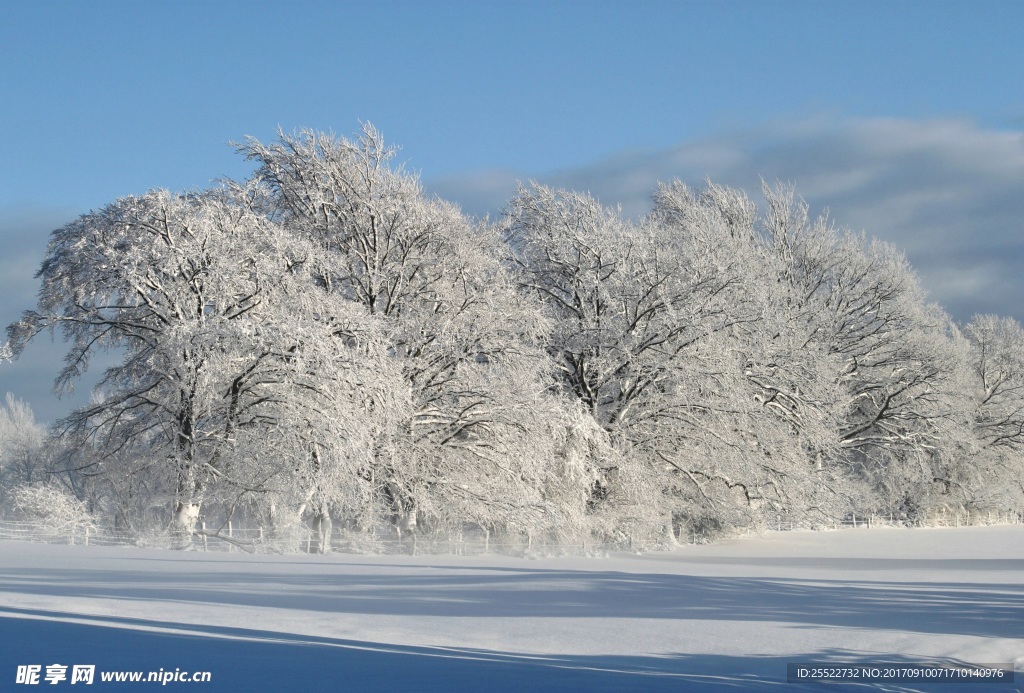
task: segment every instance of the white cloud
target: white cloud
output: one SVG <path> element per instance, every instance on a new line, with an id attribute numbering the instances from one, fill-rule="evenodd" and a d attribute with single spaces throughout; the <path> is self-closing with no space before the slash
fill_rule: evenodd
<path id="1" fill-rule="evenodd" d="M 987 130 L 961 120 L 844 119 L 823 117 L 797 122 L 780 122 L 685 143 L 664 151 L 630 152 L 572 170 L 527 175 L 548 184 L 590 192 L 608 205 L 621 205 L 627 215 L 639 215 L 649 208 L 649 197 L 658 182 L 678 178 L 697 187 L 706 179 L 746 190 L 757 197 L 761 180 L 791 182 L 816 212 L 828 208 L 836 224 L 891 242 L 905 252 L 934 300 L 944 305 L 958 320 L 965 321 L 979 311 L 1024 318 L 1024 133 Z M 507 171 L 428 182 L 430 190 L 461 203 L 470 214 L 497 213 L 515 190 L 516 175 Z"/>

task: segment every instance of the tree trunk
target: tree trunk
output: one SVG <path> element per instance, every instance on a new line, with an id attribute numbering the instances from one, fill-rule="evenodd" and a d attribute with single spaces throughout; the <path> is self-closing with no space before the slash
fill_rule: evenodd
<path id="1" fill-rule="evenodd" d="M 171 531 L 172 537 L 176 539 L 179 545 L 178 548 L 184 548 L 190 545 L 200 513 L 200 504 L 196 502 L 191 502 L 179 501 L 176 506 L 171 525 Z"/>
<path id="2" fill-rule="evenodd" d="M 408 533 L 413 536 L 415 543 L 415 532 L 417 525 L 417 510 L 410 510 L 412 511 L 398 513 L 395 519 L 395 527 L 399 541 L 401 544 L 403 531 Z"/>
<path id="3" fill-rule="evenodd" d="M 315 552 L 321 554 L 326 554 L 330 552 L 333 523 L 328 511 L 322 511 L 315 514 L 312 521 L 313 535 L 313 544 L 310 551 L 311 553 L 315 547 Z"/>
<path id="4" fill-rule="evenodd" d="M 191 546 L 191 539 L 196 532 L 196 524 L 199 520 L 200 500 L 200 484 L 196 476 L 196 471 L 190 461 L 190 454 L 186 454 L 185 459 L 189 462 L 180 462 L 178 468 L 178 486 L 176 503 L 174 507 L 174 514 L 171 518 L 171 536 L 177 549 L 185 549 Z M 185 443 L 178 441 L 183 448 Z M 179 434 L 179 438 L 183 438 L 183 434 Z"/>

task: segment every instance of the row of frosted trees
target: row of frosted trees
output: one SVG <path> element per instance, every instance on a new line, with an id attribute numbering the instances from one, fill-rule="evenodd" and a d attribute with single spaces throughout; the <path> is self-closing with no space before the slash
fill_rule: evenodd
<path id="1" fill-rule="evenodd" d="M 41 331 L 58 330 L 70 346 L 56 388 L 71 388 L 99 351 L 115 354 L 90 403 L 58 423 L 47 446 L 48 474 L 122 530 L 137 531 L 161 524 L 188 537 L 201 514 L 243 513 L 282 533 L 302 522 L 327 546 L 332 531 L 369 532 L 389 523 L 430 532 L 455 532 L 468 527 L 552 541 L 665 542 L 680 534 L 786 520 L 814 526 L 857 512 L 921 520 L 940 507 L 1019 512 L 1024 506 L 1024 334 L 1014 320 L 983 316 L 960 328 L 926 299 L 909 265 L 893 247 L 836 229 L 783 187 L 765 190 L 761 208 L 740 191 L 709 184 L 698 192 L 676 182 L 658 187 L 648 216 L 630 221 L 585 195 L 535 185 L 520 189 L 497 222 L 470 220 L 453 204 L 426 196 L 416 178 L 393 164 L 394 153 L 369 125 L 355 142 L 309 131 L 267 145 L 250 138 L 237 149 L 257 166 L 251 179 L 185 195 L 159 191 L 118 200 L 55 231 L 41 269 L 40 304 L 7 330 L 14 357 Z"/>

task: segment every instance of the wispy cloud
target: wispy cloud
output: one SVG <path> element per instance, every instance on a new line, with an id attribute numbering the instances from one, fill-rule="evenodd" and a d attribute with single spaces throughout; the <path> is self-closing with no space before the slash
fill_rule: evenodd
<path id="1" fill-rule="evenodd" d="M 428 189 L 461 203 L 468 213 L 496 215 L 515 190 L 517 179 L 535 178 L 548 184 L 590 192 L 608 205 L 620 205 L 626 215 L 640 215 L 649 208 L 649 197 L 658 182 L 677 178 L 697 187 L 706 179 L 744 189 L 757 197 L 762 180 L 791 182 L 816 212 L 828 209 L 837 224 L 891 242 L 905 252 L 933 298 L 963 322 L 979 311 L 1024 318 L 1024 137 L 1024 133 L 987 130 L 962 120 L 845 119 L 821 117 L 797 122 L 780 122 L 688 142 L 663 151 L 629 152 L 576 169 L 537 174 L 496 171 L 428 182 Z"/>

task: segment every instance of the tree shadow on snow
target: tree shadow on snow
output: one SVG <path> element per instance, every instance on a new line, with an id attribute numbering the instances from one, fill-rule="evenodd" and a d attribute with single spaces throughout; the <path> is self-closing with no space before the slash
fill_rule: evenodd
<path id="1" fill-rule="evenodd" d="M 518 567 L 488 568 L 449 566 L 358 565 L 335 563 L 327 573 L 200 572 L 120 571 L 77 569 L 6 569 L 0 576 L 0 592 L 150 602 L 177 602 L 317 611 L 323 613 L 406 616 L 480 617 L 627 618 L 775 622 L 800 626 L 854 628 L 1005 638 L 1024 638 L 1024 584 L 1008 581 L 1004 583 L 912 582 L 761 577 L 717 577 Z"/>
<path id="2" fill-rule="evenodd" d="M 132 690 L 128 683 L 101 683 L 101 673 L 115 671 L 209 671 L 212 676 L 209 684 L 170 683 L 170 687 L 191 687 L 212 693 L 221 691 L 272 692 L 335 690 L 360 692 L 387 691 L 634 691 L 933 690 L 948 690 L 948 686 L 904 684 L 787 684 L 787 663 L 803 661 L 834 665 L 868 663 L 859 653 L 843 651 L 816 652 L 805 657 L 745 657 L 710 655 L 673 655 L 658 657 L 551 655 L 530 655 L 470 649 L 407 647 L 337 639 L 299 636 L 263 631 L 113 617 L 83 617 L 67 613 L 7 608 L 0 615 L 0 631 L 8 635 L 0 656 L 0 679 L 5 690 L 12 689 L 18 665 L 51 665 L 96 665 L 95 683 L 88 690 Z M 972 692 L 1016 690 L 1013 686 L 971 685 Z M 921 663 L 890 656 L 886 662 L 911 666 Z M 157 684 L 138 684 L 141 689 Z"/>

